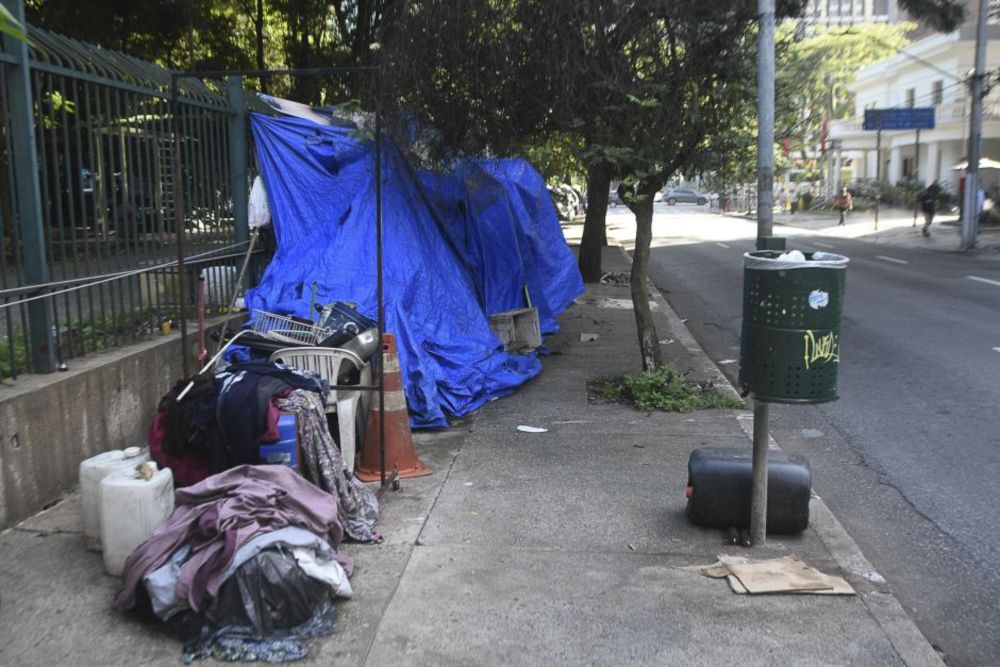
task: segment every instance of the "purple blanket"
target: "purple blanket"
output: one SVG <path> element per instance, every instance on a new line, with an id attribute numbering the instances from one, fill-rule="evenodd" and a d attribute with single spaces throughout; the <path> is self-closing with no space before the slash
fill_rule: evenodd
<path id="1" fill-rule="evenodd" d="M 227 568 L 238 548 L 258 535 L 291 525 L 306 529 L 326 539 L 335 551 L 343 539 L 343 529 L 338 517 L 338 498 L 313 485 L 283 465 L 243 465 L 212 476 L 195 485 L 179 489 L 175 493 L 176 508 L 167 521 L 130 555 L 125 564 L 123 588 L 115 600 L 114 609 L 124 611 L 134 606 L 136 589 L 145 574 L 162 566 L 178 548 L 185 544 L 191 545 L 192 555 L 183 566 L 177 586 L 178 598 L 187 600 L 191 609 L 197 611 L 217 594 Z M 337 558 L 350 574 L 352 564 L 349 557 L 341 555 Z"/>

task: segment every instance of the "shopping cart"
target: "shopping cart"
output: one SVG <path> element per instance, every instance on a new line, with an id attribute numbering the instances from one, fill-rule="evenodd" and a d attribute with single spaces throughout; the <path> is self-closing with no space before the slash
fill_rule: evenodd
<path id="1" fill-rule="evenodd" d="M 318 326 L 311 322 L 260 310 L 253 310 L 250 316 L 249 323 L 250 331 L 275 340 L 296 344 L 317 345 L 334 333 L 332 328 Z"/>

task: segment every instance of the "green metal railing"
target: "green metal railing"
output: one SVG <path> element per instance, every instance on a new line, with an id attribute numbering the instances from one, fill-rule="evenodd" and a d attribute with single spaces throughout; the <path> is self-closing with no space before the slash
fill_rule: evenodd
<path id="1" fill-rule="evenodd" d="M 187 79 L 180 85 L 177 118 L 181 130 L 184 173 L 173 173 L 175 142 L 171 131 L 170 70 L 112 51 L 92 46 L 29 26 L 30 46 L 4 35 L 0 63 L 0 380 L 28 372 L 49 372 L 71 358 L 160 334 L 162 324 L 194 304 L 198 270 L 206 276 L 207 304 L 211 310 L 226 307 L 246 245 L 247 141 L 243 89 L 239 79 L 222 82 Z M 177 234 L 182 233 L 188 273 L 183 294 L 179 291 L 176 258 Z M 175 201 L 183 201 L 183 229 L 177 230 Z"/>

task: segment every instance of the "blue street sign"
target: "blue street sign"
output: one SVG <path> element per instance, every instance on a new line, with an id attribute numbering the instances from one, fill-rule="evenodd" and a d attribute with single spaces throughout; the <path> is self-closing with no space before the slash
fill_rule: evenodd
<path id="1" fill-rule="evenodd" d="M 879 130 L 904 130 L 935 129 L 935 110 L 932 106 L 928 108 L 899 108 L 877 109 L 866 109 L 865 113 L 863 129 L 872 131 Z"/>

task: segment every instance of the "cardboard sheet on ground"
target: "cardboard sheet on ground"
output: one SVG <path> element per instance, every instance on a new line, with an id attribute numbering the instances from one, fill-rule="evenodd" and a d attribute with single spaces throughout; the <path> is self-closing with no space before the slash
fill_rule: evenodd
<path id="1" fill-rule="evenodd" d="M 839 595 L 852 595 L 856 592 L 842 577 L 825 574 L 799 560 L 789 556 L 779 558 L 762 560 L 753 560 L 743 557 L 720 555 L 717 562 L 711 565 L 685 567 L 684 570 L 700 573 L 710 578 L 726 578 L 733 592 L 739 594 L 773 594 L 777 593 Z"/>
<path id="2" fill-rule="evenodd" d="M 478 178 L 460 186 L 492 179 L 491 195 L 497 206 L 476 207 L 483 217 L 470 216 L 464 224 L 477 226 L 471 236 L 496 240 L 481 247 L 489 263 L 472 263 L 444 228 L 462 221 L 444 221 L 430 201 L 429 187 L 418 179 L 388 137 L 383 141 L 383 238 L 386 330 L 396 335 L 406 397 L 413 427 L 447 427 L 447 417 L 463 415 L 510 391 L 540 373 L 540 361 L 533 355 L 508 355 L 489 327 L 490 306 L 484 296 L 489 293 L 494 306 L 519 298 L 525 281 L 553 330 L 554 320 L 582 290 L 582 280 L 553 214 L 547 217 L 537 187 L 527 163 L 479 164 Z M 252 114 L 251 121 L 258 161 L 265 181 L 278 248 L 258 286 L 247 292 L 248 308 L 301 316 L 310 315 L 310 285 L 318 283 L 317 302 L 352 301 L 370 318 L 376 315 L 375 211 L 374 145 L 348 128 L 322 125 L 298 118 L 278 118 Z M 542 213 L 531 219 L 510 213 L 526 200 Z"/>

